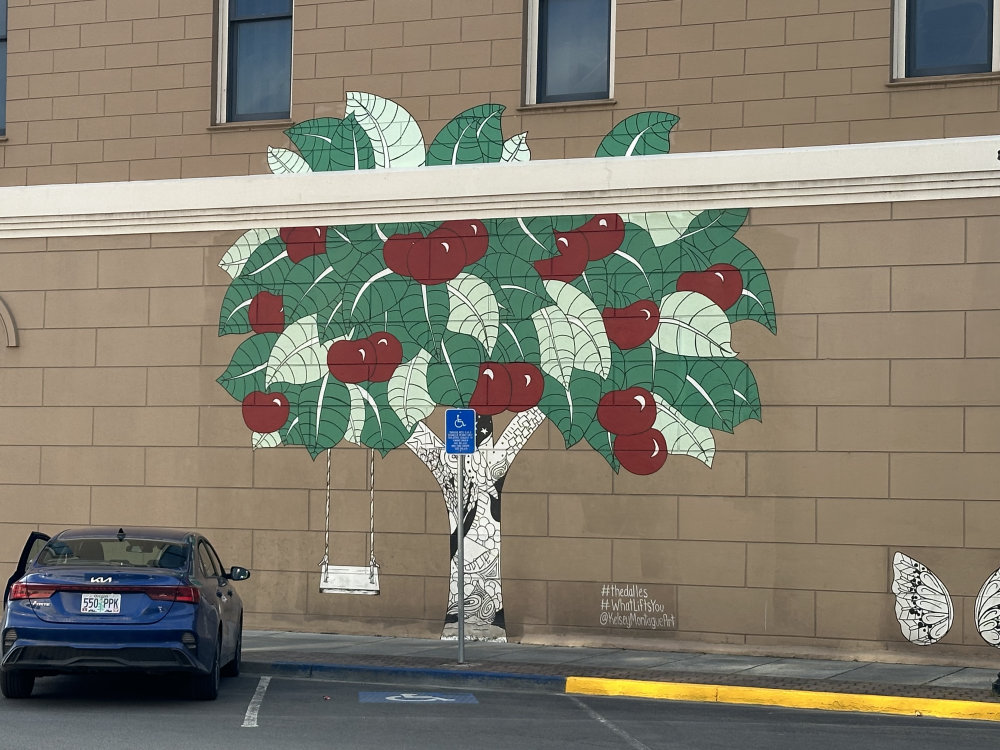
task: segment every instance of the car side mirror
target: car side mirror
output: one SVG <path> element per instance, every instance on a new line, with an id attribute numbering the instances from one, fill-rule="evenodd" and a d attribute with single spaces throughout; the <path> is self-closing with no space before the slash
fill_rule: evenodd
<path id="1" fill-rule="evenodd" d="M 248 569 L 238 566 L 233 566 L 225 577 L 235 581 L 245 580 L 250 577 L 250 572 Z"/>

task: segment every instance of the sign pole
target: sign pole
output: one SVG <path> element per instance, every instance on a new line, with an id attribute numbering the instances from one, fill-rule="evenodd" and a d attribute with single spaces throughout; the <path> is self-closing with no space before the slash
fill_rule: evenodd
<path id="1" fill-rule="evenodd" d="M 465 453 L 458 455 L 457 500 L 457 557 L 458 577 L 457 586 L 458 622 L 458 664 L 464 663 L 464 627 L 465 623 L 464 582 L 465 575 L 464 568 L 464 483 L 465 463 Z"/>

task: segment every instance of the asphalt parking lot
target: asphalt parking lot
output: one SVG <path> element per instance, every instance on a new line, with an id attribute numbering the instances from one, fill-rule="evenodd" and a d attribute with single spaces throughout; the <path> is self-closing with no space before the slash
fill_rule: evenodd
<path id="1" fill-rule="evenodd" d="M 225 680 L 217 702 L 193 702 L 184 697 L 184 682 L 175 678 L 132 676 L 70 676 L 39 679 L 34 695 L 28 700 L 0 700 L 1 747 L 71 746 L 80 750 L 130 748 L 277 748 L 412 748 L 416 750 L 464 749 L 491 746 L 537 749 L 617 748 L 648 749 L 759 747 L 782 749 L 928 748 L 987 747 L 1000 743 L 1000 728 L 994 723 L 896 717 L 572 695 L 528 691 L 352 682 L 251 674 Z"/>

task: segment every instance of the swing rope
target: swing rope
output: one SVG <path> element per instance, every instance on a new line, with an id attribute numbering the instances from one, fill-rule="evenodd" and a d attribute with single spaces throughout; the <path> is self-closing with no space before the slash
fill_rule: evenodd
<path id="1" fill-rule="evenodd" d="M 375 550 L 375 517 L 374 510 L 375 476 L 374 449 L 369 449 L 369 473 L 368 480 L 370 500 L 370 523 L 368 545 L 370 551 L 369 564 L 369 580 L 374 584 L 375 572 L 378 567 Z M 329 566 L 330 536 L 331 481 L 332 459 L 332 449 L 328 449 L 327 454 L 326 484 L 325 523 L 324 554 L 319 566 L 325 569 Z"/>

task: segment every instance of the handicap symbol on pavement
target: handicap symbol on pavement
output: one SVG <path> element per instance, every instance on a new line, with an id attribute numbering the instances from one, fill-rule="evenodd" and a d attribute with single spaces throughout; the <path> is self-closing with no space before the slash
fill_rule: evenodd
<path id="1" fill-rule="evenodd" d="M 464 693 L 459 693 L 393 692 L 375 692 L 359 691 L 359 702 L 366 703 L 382 703 L 386 702 L 399 703 L 421 703 L 425 704 L 434 703 L 469 703 L 474 704 L 479 703 L 472 694 Z"/>

